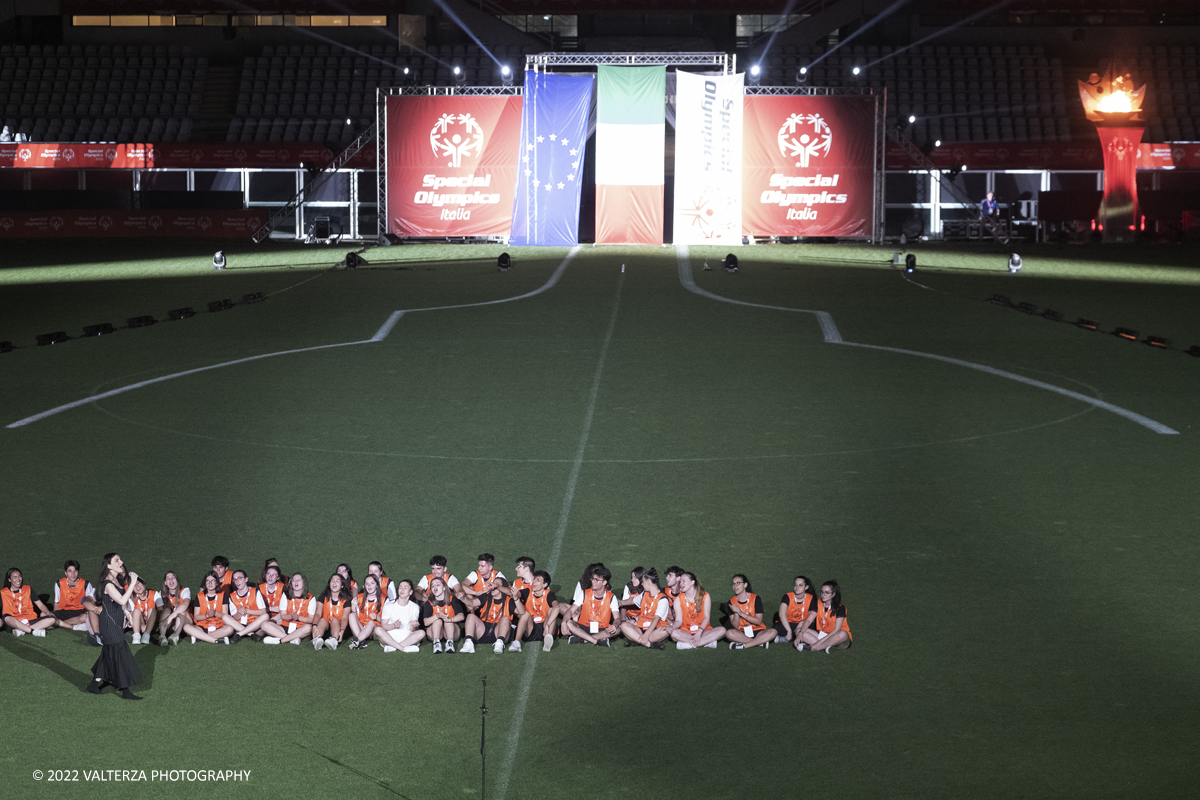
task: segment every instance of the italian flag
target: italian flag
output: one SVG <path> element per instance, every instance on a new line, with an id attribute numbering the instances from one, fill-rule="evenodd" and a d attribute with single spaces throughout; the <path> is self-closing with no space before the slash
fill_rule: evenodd
<path id="1" fill-rule="evenodd" d="M 638 244 L 661 245 L 663 241 L 665 109 L 666 66 L 626 67 L 598 66 L 598 100 L 596 142 L 596 243 L 601 244 Z"/>

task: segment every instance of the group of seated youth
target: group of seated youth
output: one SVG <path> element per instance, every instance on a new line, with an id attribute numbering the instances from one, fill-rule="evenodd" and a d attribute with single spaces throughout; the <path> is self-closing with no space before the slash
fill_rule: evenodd
<path id="1" fill-rule="evenodd" d="M 173 572 L 166 572 L 160 589 L 150 589 L 140 577 L 125 611 L 124 627 L 132 631 L 132 644 L 177 644 L 183 635 L 195 642 L 231 644 L 246 638 L 272 645 L 310 640 L 315 649 L 335 649 L 349 637 L 348 649 L 365 649 L 376 639 L 385 652 L 418 652 L 420 643 L 432 641 L 432 653 L 459 651 L 473 654 L 477 645 L 493 644 L 494 653 L 521 652 L 522 642 L 542 641 L 544 650 L 551 650 L 557 634 L 572 643 L 607 647 L 622 636 L 626 647 L 661 649 L 669 638 L 679 650 L 717 646 L 722 639 L 733 649 L 788 643 L 800 651 L 849 649 L 852 639 L 838 583 L 831 580 L 821 585 L 819 593 L 805 576 L 796 577 L 791 591 L 784 594 L 770 626 L 763 603 L 744 574 L 732 576 L 732 597 L 717 608 L 694 574 L 672 565 L 661 583 L 656 569 L 635 568 L 618 598 L 611 585 L 611 573 L 601 562 L 587 566 L 569 603 L 550 590 L 551 577 L 528 557 L 517 558 L 512 582 L 494 567 L 494 556 L 484 553 L 464 582 L 449 573 L 445 557 L 435 555 L 418 583 L 390 579 L 379 562 L 371 562 L 360 586 L 349 565 L 340 563 L 319 595 L 312 595 L 304 574 L 286 574 L 275 559 L 267 559 L 255 584 L 242 569 L 230 570 L 228 558 L 216 555 L 194 595 Z M 53 609 L 48 608 L 15 567 L 8 570 L 1 593 L 4 627 L 16 635 L 44 636 L 52 626 L 88 632 L 88 643 L 99 647 L 99 604 L 92 584 L 79 576 L 79 562 L 70 559 L 54 588 Z"/>

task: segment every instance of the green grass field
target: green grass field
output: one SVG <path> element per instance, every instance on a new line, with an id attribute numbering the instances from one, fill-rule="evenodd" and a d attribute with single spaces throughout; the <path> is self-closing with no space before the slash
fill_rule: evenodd
<path id="1" fill-rule="evenodd" d="M 741 248 L 739 273 L 719 270 L 723 250 L 691 248 L 692 273 L 700 290 L 748 303 L 828 312 L 843 340 L 958 359 L 1100 399 L 1179 432 L 1167 436 L 1101 407 L 978 369 L 910 354 L 827 343 L 815 315 L 724 303 L 683 289 L 674 248 L 582 248 L 550 290 L 516 302 L 406 313 L 382 341 L 368 342 L 393 312 L 501 300 L 542 288 L 564 259 L 565 250 L 516 251 L 512 272 L 495 271 L 496 246 L 410 246 L 370 250 L 360 271 L 329 269 L 345 250 L 268 246 L 230 248 L 229 270 L 214 273 L 204 244 L 42 242 L 7 245 L 0 277 L 0 336 L 19 348 L 0 357 L 0 425 L 142 381 L 259 355 L 356 342 L 239 363 L 158 382 L 0 431 L 0 559 L 46 595 L 69 557 L 94 581 L 102 553 L 113 550 L 155 582 L 170 568 L 194 588 L 216 552 L 254 574 L 269 555 L 323 585 L 336 563 L 382 561 L 391 577 L 419 577 L 435 551 L 463 578 L 483 550 L 509 575 L 516 556 L 531 554 L 568 596 L 586 563 L 603 560 L 623 582 L 632 566 L 684 565 L 722 602 L 734 572 L 746 572 L 771 611 L 796 574 L 841 582 L 856 646 L 831 655 L 790 650 L 666 652 L 569 646 L 511 654 L 406 655 L 261 645 L 134 647 L 146 679 L 140 704 L 83 693 L 97 654 L 77 632 L 0 639 L 5 685 L 0 710 L 15 743 L 0 751 L 0 774 L 13 797 L 170 796 L 479 798 L 481 678 L 487 676 L 487 798 L 800 797 L 1181 797 L 1195 794 L 1200 601 L 1197 597 L 1200 361 L 1182 352 L 1200 341 L 1200 250 L 1179 248 L 1029 247 L 1016 277 L 993 248 L 917 250 L 921 270 L 908 281 L 888 264 L 891 249 L 818 245 Z M 87 782 L 83 770 L 251 770 L 244 784 Z M 195 306 L 195 318 L 35 348 L 36 334 L 148 314 Z M 1101 323 L 1097 333 L 986 303 L 995 293 Z M 1171 339 L 1167 353 L 1110 335 L 1117 325 Z M 262 291 L 268 301 L 207 314 L 206 302 Z M 34 770 L 80 770 L 68 787 L 34 779 Z"/>

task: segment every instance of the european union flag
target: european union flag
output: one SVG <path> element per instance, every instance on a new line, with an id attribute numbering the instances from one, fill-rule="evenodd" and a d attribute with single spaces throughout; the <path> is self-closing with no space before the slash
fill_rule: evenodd
<path id="1" fill-rule="evenodd" d="M 515 245 L 572 246 L 577 245 L 584 154 L 594 80 L 593 76 L 558 75 L 526 71 L 522 117 L 521 143 L 510 242 Z"/>

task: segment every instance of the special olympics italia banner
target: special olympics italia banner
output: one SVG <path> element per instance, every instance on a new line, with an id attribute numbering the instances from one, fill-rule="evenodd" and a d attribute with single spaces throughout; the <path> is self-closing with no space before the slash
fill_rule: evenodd
<path id="1" fill-rule="evenodd" d="M 666 66 L 626 67 L 600 65 L 598 69 L 596 150 L 596 244 L 662 244 L 664 223 L 665 110 Z"/>
<path id="2" fill-rule="evenodd" d="M 743 75 L 708 76 L 676 72 L 676 91 L 674 241 L 681 244 L 707 244 L 740 245 L 742 240 L 742 185 Z"/>
<path id="3" fill-rule="evenodd" d="M 507 236 L 510 231 L 517 166 L 522 99 L 514 96 L 399 96 L 386 99 L 387 141 L 387 232 L 402 236 Z"/>
<path id="4" fill-rule="evenodd" d="M 857 237 L 868 237 L 872 235 L 874 206 L 875 99 L 866 97 L 747 96 L 744 104 L 743 225 L 746 235 Z"/>

